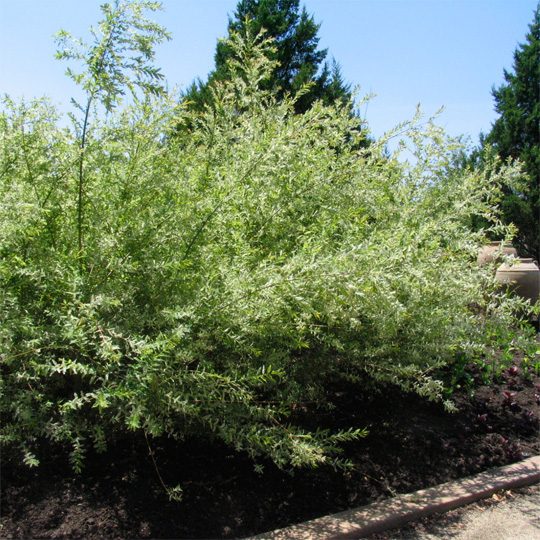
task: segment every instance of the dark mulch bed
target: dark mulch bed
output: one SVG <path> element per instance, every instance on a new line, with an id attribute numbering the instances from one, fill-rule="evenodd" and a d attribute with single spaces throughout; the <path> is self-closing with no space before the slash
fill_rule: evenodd
<path id="1" fill-rule="evenodd" d="M 460 412 L 447 414 L 440 406 L 392 389 L 374 396 L 359 395 L 356 389 L 343 387 L 333 389 L 336 407 L 333 415 L 320 419 L 325 423 L 369 428 L 370 436 L 346 446 L 346 455 L 354 461 L 355 469 L 348 474 L 326 469 L 297 472 L 293 477 L 266 463 L 263 474 L 257 473 L 248 459 L 217 443 L 190 442 L 180 446 L 169 441 L 154 442 L 155 457 L 164 480 L 171 485 L 180 482 L 185 490 L 182 502 L 169 502 L 160 485 L 144 440 L 125 442 L 102 456 L 88 456 L 87 467 L 80 477 L 71 474 L 64 457 L 52 456 L 36 470 L 13 468 L 5 464 L 2 468 L 1 536 L 21 538 L 211 538 L 245 536 L 386 498 L 395 494 L 413 491 L 516 461 L 540 453 L 540 377 L 524 378 L 519 369 L 517 375 L 507 371 L 502 379 L 489 386 L 479 385 L 471 398 L 470 389 L 453 395 Z"/>

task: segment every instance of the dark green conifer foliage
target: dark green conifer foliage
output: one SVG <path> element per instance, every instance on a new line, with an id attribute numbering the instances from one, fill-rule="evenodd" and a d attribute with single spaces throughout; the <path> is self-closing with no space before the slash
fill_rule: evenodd
<path id="1" fill-rule="evenodd" d="M 302 113 L 309 109 L 315 100 L 322 99 L 326 104 L 349 99 L 351 94 L 349 86 L 343 80 L 338 64 L 334 60 L 330 67 L 326 61 L 327 49 L 319 50 L 317 33 L 320 27 L 304 8 L 300 9 L 299 0 L 240 0 L 233 17 L 229 18 L 228 31 L 229 36 L 235 32 L 245 33 L 247 23 L 255 36 L 264 28 L 267 36 L 275 39 L 276 51 L 273 60 L 277 61 L 277 66 L 267 85 L 278 89 L 278 96 L 282 97 L 287 93 L 295 93 L 307 83 L 311 85 L 309 91 L 302 95 L 296 103 L 296 112 Z M 233 53 L 226 40 L 217 43 L 215 58 L 215 68 L 210 74 L 206 83 L 199 79 L 192 84 L 185 93 L 185 98 L 190 101 L 195 109 L 200 109 L 212 100 L 210 88 L 213 82 L 230 78 L 227 66 L 227 61 Z"/>
<path id="2" fill-rule="evenodd" d="M 528 255 L 540 260 L 540 3 L 534 14 L 534 18 L 524 44 L 519 45 L 514 54 L 513 72 L 504 71 L 505 83 L 492 91 L 495 101 L 496 110 L 500 115 L 493 125 L 485 141 L 493 146 L 502 159 L 520 159 L 528 176 L 528 181 L 525 190 L 507 189 L 502 204 L 503 213 L 507 222 L 512 222 L 519 228 L 515 242 L 517 247 L 523 255 Z"/>

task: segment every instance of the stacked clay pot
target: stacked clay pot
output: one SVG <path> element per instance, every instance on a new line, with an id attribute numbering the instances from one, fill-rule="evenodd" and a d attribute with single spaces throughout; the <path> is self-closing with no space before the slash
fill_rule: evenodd
<path id="1" fill-rule="evenodd" d="M 498 268 L 496 274 L 496 278 L 504 287 L 508 287 L 518 295 L 534 303 L 540 299 L 540 270 L 536 263 L 530 258 L 517 258 L 510 262 L 501 264 Z"/>
<path id="2" fill-rule="evenodd" d="M 494 241 L 489 244 L 481 248 L 478 255 L 477 261 L 479 266 L 484 266 L 503 256 L 512 256 L 517 257 L 517 252 L 515 248 L 510 244 L 504 244 L 500 241 Z"/>

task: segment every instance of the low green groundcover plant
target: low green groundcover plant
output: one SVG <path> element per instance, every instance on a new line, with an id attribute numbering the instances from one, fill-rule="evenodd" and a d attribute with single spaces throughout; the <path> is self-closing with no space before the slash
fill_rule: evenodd
<path id="1" fill-rule="evenodd" d="M 293 113 L 299 94 L 280 100 L 260 83 L 272 72 L 271 43 L 262 36 L 233 36 L 232 80 L 214 84 L 212 106 L 198 114 L 163 89 L 160 72 L 152 64 L 154 45 L 168 35 L 145 17 L 144 11 L 158 7 L 149 1 L 104 5 L 104 17 L 89 47 L 61 32 L 59 57 L 79 61 L 83 72 L 68 71 L 86 96 L 66 122 L 46 100 L 16 103 L 5 97 L 0 115 L 0 331 L 2 444 L 30 466 L 38 464 L 41 440 L 72 446 L 72 466 L 79 472 L 89 444 L 102 451 L 114 434 L 133 431 L 150 438 L 165 435 L 181 440 L 194 435 L 220 439 L 255 458 L 268 456 L 281 468 L 339 464 L 339 443 L 365 435 L 361 428 L 336 432 L 303 430 L 290 420 L 296 404 L 310 401 L 325 407 L 325 386 L 336 378 L 394 384 L 432 399 L 442 399 L 444 388 L 436 373 L 460 357 L 477 357 L 491 345 L 486 337 L 514 325 L 513 311 L 520 302 L 497 294 L 491 268 L 477 268 L 475 256 L 487 233 L 469 228 L 472 215 L 480 215 L 501 231 L 496 206 L 500 185 L 519 175 L 518 168 L 494 166 L 480 173 L 455 166 L 461 146 L 433 124 L 416 118 L 366 147 L 358 141 L 368 130 L 359 131 L 348 106 L 317 103 L 303 115 Z M 391 137 L 402 141 L 393 152 L 386 150 Z"/>

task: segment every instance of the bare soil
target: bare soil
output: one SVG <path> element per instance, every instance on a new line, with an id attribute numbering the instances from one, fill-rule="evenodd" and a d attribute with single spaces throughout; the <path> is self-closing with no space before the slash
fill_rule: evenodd
<path id="1" fill-rule="evenodd" d="M 517 366 L 489 385 L 481 384 L 476 376 L 473 385 L 454 393 L 453 398 L 459 410 L 452 414 L 445 412 L 442 406 L 390 388 L 373 395 L 363 395 L 354 387 L 343 385 L 328 389 L 336 408 L 332 413 L 318 413 L 316 421 L 326 427 L 356 426 L 369 428 L 368 437 L 346 445 L 344 454 L 354 462 L 354 469 L 346 474 L 327 467 L 287 474 L 266 461 L 261 475 L 248 458 L 215 441 L 194 440 L 181 444 L 165 439 L 152 442 L 154 457 L 164 480 L 170 486 L 181 484 L 184 490 L 182 502 L 169 502 L 158 479 L 144 439 L 123 440 L 103 455 L 87 455 L 87 467 L 79 477 L 71 472 L 66 457 L 54 449 L 35 471 L 2 462 L 1 483 L 0 536 L 4 538 L 83 538 L 91 540 L 109 538 L 226 538 L 247 536 L 452 480 L 540 453 L 540 376 L 525 376 Z M 307 424 L 314 422 L 313 411 L 304 411 L 300 420 Z"/>

